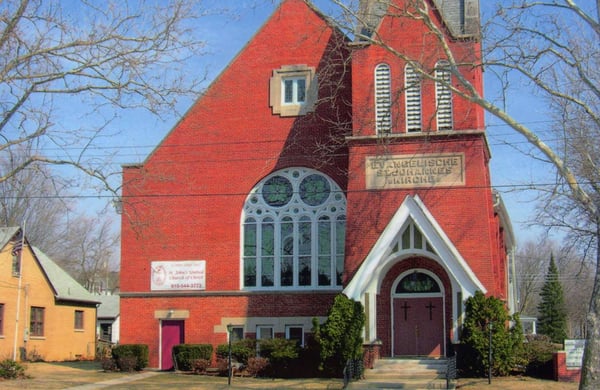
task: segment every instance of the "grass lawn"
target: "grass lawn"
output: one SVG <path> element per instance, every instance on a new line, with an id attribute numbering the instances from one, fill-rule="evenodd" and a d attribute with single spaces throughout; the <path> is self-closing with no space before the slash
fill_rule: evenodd
<path id="1" fill-rule="evenodd" d="M 77 362 L 45 363 L 25 363 L 27 379 L 11 380 L 0 380 L 0 389 L 31 389 L 46 390 L 61 389 L 112 380 L 124 379 L 128 382 L 115 383 L 102 388 L 111 389 L 140 389 L 147 390 L 176 388 L 195 389 L 332 389 L 342 389 L 343 384 L 341 379 L 325 379 L 321 378 L 307 379 L 266 379 L 233 377 L 232 382 L 232 387 L 227 386 L 227 377 L 217 377 L 168 372 L 121 373 L 104 372 L 98 362 L 81 361 Z M 578 388 L 577 383 L 562 383 L 525 377 L 506 377 L 502 378 L 492 378 L 492 384 L 488 385 L 487 379 L 473 378 L 462 378 L 457 381 L 457 388 L 461 389 L 510 390 L 574 390 Z"/>

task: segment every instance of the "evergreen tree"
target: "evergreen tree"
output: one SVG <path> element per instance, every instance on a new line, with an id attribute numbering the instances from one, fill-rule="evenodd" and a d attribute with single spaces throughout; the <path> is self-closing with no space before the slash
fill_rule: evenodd
<path id="1" fill-rule="evenodd" d="M 564 300 L 563 290 L 559 280 L 559 272 L 554 260 L 554 255 L 551 256 L 549 267 L 546 275 L 544 284 L 540 293 L 541 301 L 538 306 L 539 314 L 540 312 L 538 325 L 539 333 L 549 336 L 554 343 L 563 343 L 566 336 L 566 322 L 567 318 Z"/>
<path id="2" fill-rule="evenodd" d="M 344 368 L 347 362 L 361 360 L 363 355 L 362 347 L 363 343 L 362 332 L 364 328 L 366 318 L 363 306 L 360 302 L 356 302 L 342 294 L 338 294 L 335 298 L 334 303 L 328 314 L 328 317 L 324 324 L 320 325 L 317 319 L 313 317 L 313 335 L 320 348 L 320 369 L 330 375 L 339 376 L 343 373 Z"/>
<path id="3" fill-rule="evenodd" d="M 483 376 L 488 373 L 489 366 L 488 355 L 490 346 L 489 342 L 490 324 L 491 322 L 492 342 L 492 370 L 494 375 L 509 375 L 511 371 L 523 363 L 523 336 L 522 329 L 518 315 L 510 316 L 505 304 L 501 299 L 492 296 L 486 297 L 481 291 L 477 291 L 474 296 L 468 298 L 465 304 L 465 320 L 461 339 L 463 346 L 462 353 L 459 354 L 461 371 L 467 375 Z"/>

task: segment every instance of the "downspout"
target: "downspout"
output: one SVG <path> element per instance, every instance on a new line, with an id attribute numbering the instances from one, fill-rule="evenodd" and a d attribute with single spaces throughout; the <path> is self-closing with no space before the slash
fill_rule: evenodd
<path id="1" fill-rule="evenodd" d="M 22 284 L 23 254 L 24 249 L 25 231 L 25 222 L 23 228 L 21 232 L 21 239 L 20 250 L 17 255 L 19 259 L 19 273 L 18 286 L 16 307 L 15 328 L 14 336 L 13 355 L 13 360 L 16 361 L 17 359 L 17 349 L 19 330 L 20 305 Z"/>

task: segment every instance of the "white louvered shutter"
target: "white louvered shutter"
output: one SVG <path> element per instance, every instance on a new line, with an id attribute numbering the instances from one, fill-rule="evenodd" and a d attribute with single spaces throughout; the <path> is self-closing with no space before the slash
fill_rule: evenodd
<path id="1" fill-rule="evenodd" d="M 421 105 L 421 79 L 419 75 L 412 66 L 407 65 L 405 69 L 405 90 L 406 112 L 406 126 L 407 132 L 416 132 L 422 130 Z"/>
<path id="2" fill-rule="evenodd" d="M 449 69 L 449 65 L 447 61 L 441 61 L 437 64 L 435 73 L 436 83 L 436 94 L 437 130 L 451 130 L 453 126 L 452 115 L 452 93 L 449 86 L 451 82 L 451 74 Z"/>
<path id="3" fill-rule="evenodd" d="M 375 69 L 375 94 L 376 130 L 377 134 L 389 134 L 391 131 L 391 126 L 392 122 L 391 117 L 391 78 L 390 69 L 387 64 L 379 64 Z"/>

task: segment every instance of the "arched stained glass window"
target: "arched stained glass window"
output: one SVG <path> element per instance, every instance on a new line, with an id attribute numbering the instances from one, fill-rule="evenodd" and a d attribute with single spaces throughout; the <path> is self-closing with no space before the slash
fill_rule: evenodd
<path id="1" fill-rule="evenodd" d="M 441 291 L 439 286 L 437 282 L 430 276 L 422 272 L 415 271 L 415 272 L 409 274 L 402 278 L 402 279 L 398 284 L 395 291 L 396 294 L 440 293 Z"/>
<path id="2" fill-rule="evenodd" d="M 248 289 L 327 288 L 341 288 L 342 282 L 345 236 L 346 199 L 340 188 L 332 179 L 317 171 L 305 168 L 290 168 L 273 173 L 257 184 L 248 196 L 244 206 L 242 251 L 243 287 Z"/>

